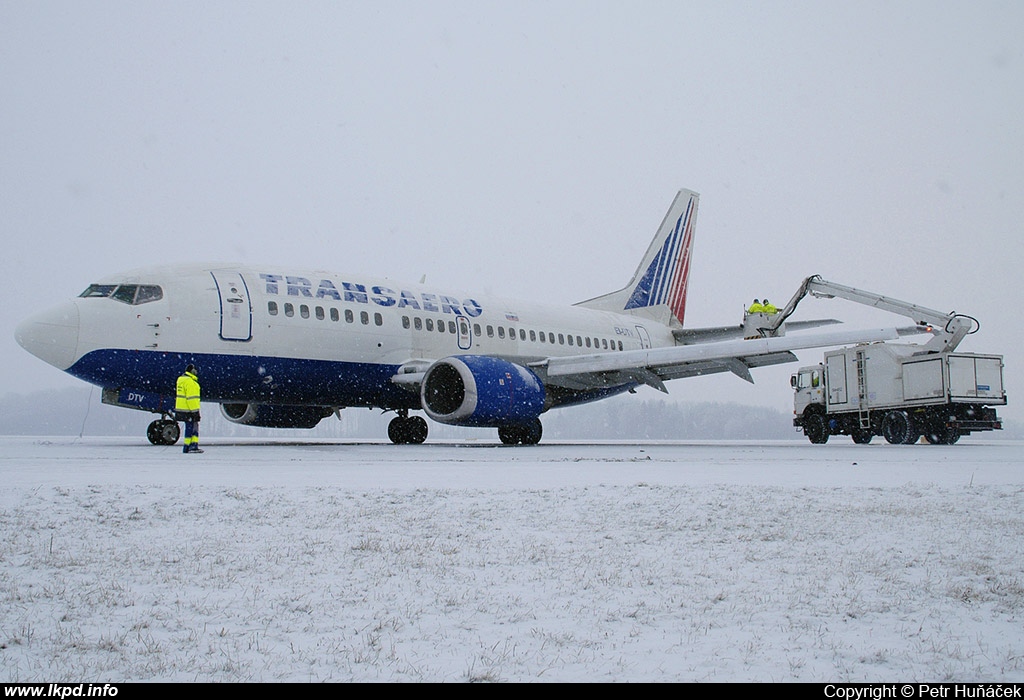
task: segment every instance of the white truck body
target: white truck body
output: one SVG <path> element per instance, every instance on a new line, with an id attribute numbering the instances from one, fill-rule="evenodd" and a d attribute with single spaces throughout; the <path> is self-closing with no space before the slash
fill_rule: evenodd
<path id="1" fill-rule="evenodd" d="M 794 390 L 794 423 L 814 443 L 825 443 L 830 435 L 847 434 L 857 443 L 866 443 L 879 433 L 892 444 L 911 444 L 923 436 L 931 444 L 951 444 L 972 431 L 996 430 L 1002 427 L 993 405 L 1006 405 L 1002 356 L 955 353 L 962 339 L 978 331 L 981 325 L 973 317 L 953 311 L 946 313 L 879 294 L 832 282 L 815 275 L 806 278 L 784 309 L 767 323 L 751 330 L 763 336 L 773 336 L 806 295 L 822 298 L 840 298 L 908 317 L 916 325 L 896 331 L 901 335 L 928 333 L 934 337 L 923 345 L 878 343 L 864 344 L 825 353 L 823 364 L 802 368 L 790 379 Z"/>
<path id="2" fill-rule="evenodd" d="M 1007 404 L 1003 383 L 1003 356 L 945 352 L 921 354 L 921 346 L 875 343 L 826 352 L 822 364 L 801 368 L 792 381 L 794 388 L 794 425 L 801 427 L 812 442 L 824 442 L 830 434 L 850 434 L 858 442 L 867 442 L 874 434 L 882 434 L 891 442 L 904 443 L 915 442 L 922 434 L 930 442 L 951 444 L 964 434 L 974 431 L 999 429 L 1001 424 L 990 406 Z"/>

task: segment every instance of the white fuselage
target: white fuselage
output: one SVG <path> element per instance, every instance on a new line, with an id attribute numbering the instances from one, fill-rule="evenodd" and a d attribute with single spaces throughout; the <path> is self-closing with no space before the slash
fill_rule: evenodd
<path id="1" fill-rule="evenodd" d="M 391 381 L 398 369 L 454 355 L 486 355 L 524 364 L 544 358 L 674 345 L 670 328 L 639 317 L 573 306 L 561 307 L 372 278 L 266 267 L 183 265 L 142 269 L 101 279 L 94 287 L 103 289 L 134 285 L 159 290 L 158 298 L 137 303 L 102 295 L 80 297 L 25 321 L 18 329 L 19 340 L 30 352 L 78 377 L 107 388 L 133 388 L 143 392 L 168 393 L 184 362 L 194 362 L 202 369 L 204 400 L 306 403 L 329 406 L 368 405 L 418 408 L 418 397 Z"/>

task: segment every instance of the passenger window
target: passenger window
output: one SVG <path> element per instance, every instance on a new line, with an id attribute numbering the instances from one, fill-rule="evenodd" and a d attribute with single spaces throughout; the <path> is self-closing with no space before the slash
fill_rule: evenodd
<path id="1" fill-rule="evenodd" d="M 409 316 L 403 316 L 402 319 L 402 327 L 405 329 L 410 329 L 411 325 Z"/>
<path id="2" fill-rule="evenodd" d="M 455 321 L 449 321 L 448 324 L 448 330 L 450 334 L 456 334 L 457 330 Z"/>
<path id="3" fill-rule="evenodd" d="M 285 316 L 290 318 L 294 316 L 294 308 L 292 303 L 285 303 L 284 310 Z"/>
<path id="4" fill-rule="evenodd" d="M 382 316 L 380 313 L 375 313 L 374 316 L 374 321 L 376 326 L 381 326 L 383 325 L 383 321 Z"/>
<path id="5" fill-rule="evenodd" d="M 574 337 L 570 335 L 568 337 L 568 345 L 573 346 L 574 344 Z"/>
<path id="6" fill-rule="evenodd" d="M 308 319 L 310 315 L 309 307 L 306 304 L 300 305 L 300 314 L 303 319 Z"/>
<path id="7" fill-rule="evenodd" d="M 325 320 L 325 313 L 323 307 L 317 306 L 315 309 L 315 315 L 318 320 Z"/>
<path id="8" fill-rule="evenodd" d="M 422 330 L 422 319 L 419 317 L 415 317 L 414 320 L 414 327 L 416 331 Z"/>
<path id="9" fill-rule="evenodd" d="M 558 337 L 558 342 L 561 346 L 565 344 L 564 335 L 560 332 L 557 337 Z"/>
<path id="10" fill-rule="evenodd" d="M 425 329 L 428 331 L 433 331 L 434 329 L 434 324 L 433 319 L 429 318 L 428 317 L 425 321 Z"/>
<path id="11" fill-rule="evenodd" d="M 498 332 L 498 338 L 500 339 L 504 339 L 505 337 L 505 327 L 499 326 L 497 330 Z"/>
<path id="12" fill-rule="evenodd" d="M 277 302 L 273 301 L 268 301 L 268 314 L 277 316 L 278 312 L 278 307 Z"/>
<path id="13" fill-rule="evenodd" d="M 487 325 L 486 329 L 486 333 L 488 337 L 494 337 L 494 329 L 491 325 Z"/>
<path id="14" fill-rule="evenodd" d="M 369 325 L 369 313 L 363 310 L 360 314 L 360 320 L 363 325 Z"/>
<path id="15" fill-rule="evenodd" d="M 474 335 L 478 337 L 481 335 L 481 327 L 478 323 L 473 326 L 474 331 Z"/>
<path id="16" fill-rule="evenodd" d="M 340 320 L 340 316 L 339 312 L 337 308 L 330 308 L 330 317 L 333 322 L 337 322 Z"/>
<path id="17" fill-rule="evenodd" d="M 536 333 L 532 328 L 529 332 L 530 339 L 531 343 L 536 341 Z"/>
<path id="18" fill-rule="evenodd" d="M 344 315 L 346 323 L 354 323 L 354 315 L 352 309 L 346 309 Z"/>
<path id="19" fill-rule="evenodd" d="M 521 342 L 526 340 L 526 333 L 525 329 L 520 329 L 519 333 Z"/>

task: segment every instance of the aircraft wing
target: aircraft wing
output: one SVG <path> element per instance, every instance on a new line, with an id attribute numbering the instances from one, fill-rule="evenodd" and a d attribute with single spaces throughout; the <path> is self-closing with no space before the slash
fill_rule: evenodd
<path id="1" fill-rule="evenodd" d="M 729 371 L 752 383 L 750 368 L 797 361 L 792 350 L 890 340 L 900 337 L 896 328 L 875 329 L 745 340 L 734 340 L 629 351 L 548 358 L 528 365 L 546 384 L 581 389 L 620 386 L 631 381 L 648 385 L 666 393 L 664 380 Z"/>

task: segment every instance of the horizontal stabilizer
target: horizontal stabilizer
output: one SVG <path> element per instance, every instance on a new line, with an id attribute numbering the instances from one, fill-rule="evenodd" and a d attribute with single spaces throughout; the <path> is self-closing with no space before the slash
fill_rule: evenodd
<path id="1" fill-rule="evenodd" d="M 712 342 L 744 338 L 744 325 L 733 325 L 729 326 L 695 328 L 691 329 L 679 328 L 673 329 L 673 334 L 677 343 L 685 345 L 708 342 Z M 795 321 L 785 323 L 785 331 L 798 331 L 830 325 L 841 324 L 838 319 L 819 319 L 817 320 Z"/>

